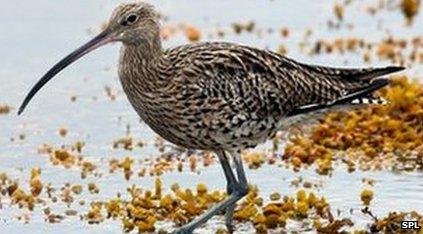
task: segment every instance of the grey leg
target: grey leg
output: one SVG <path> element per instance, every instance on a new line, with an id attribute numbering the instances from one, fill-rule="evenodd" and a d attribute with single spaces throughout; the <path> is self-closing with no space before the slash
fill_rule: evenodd
<path id="1" fill-rule="evenodd" d="M 240 153 L 232 154 L 235 165 L 236 173 L 237 171 L 238 182 L 235 188 L 236 190 L 240 195 L 242 197 L 246 195 L 248 191 L 248 185 L 245 174 Z M 234 230 L 233 221 L 234 208 L 235 210 L 236 203 L 233 204 L 226 209 L 225 219 L 225 223 L 228 230 L 231 234 Z"/>
<path id="2" fill-rule="evenodd" d="M 229 160 L 225 152 L 223 151 L 219 152 L 218 151 L 217 155 L 222 166 L 227 182 L 227 191 L 228 195 L 230 195 L 234 189 L 237 183 L 237 181 L 233 172 L 230 165 Z"/>
<path id="3" fill-rule="evenodd" d="M 243 166 L 242 159 L 242 158 L 239 152 L 232 154 L 238 179 L 238 186 L 239 184 L 238 192 L 240 192 L 244 197 L 248 192 L 248 184 Z"/>
<path id="4" fill-rule="evenodd" d="M 227 214 L 230 213 L 230 216 L 226 215 L 226 224 L 232 224 L 232 220 L 233 210 L 236 202 L 242 198 L 247 194 L 248 190 L 248 186 L 245 174 L 242 163 L 241 157 L 239 153 L 233 155 L 234 157 L 235 167 L 239 182 L 238 180 L 237 182 L 230 166 L 227 158 L 225 154 L 220 151 L 218 155 L 225 173 L 225 177 L 227 178 L 228 182 L 228 192 L 230 189 L 231 193 L 228 198 L 223 201 L 219 203 L 196 219 L 178 230 L 174 233 L 183 234 L 188 234 L 192 233 L 195 229 L 223 210 L 227 209 Z M 233 183 L 229 181 L 236 181 Z"/>
<path id="5" fill-rule="evenodd" d="M 238 183 L 232 170 L 227 156 L 223 150 L 222 152 L 221 152 L 217 154 L 224 171 L 227 182 L 227 195 L 231 195 L 238 185 Z M 227 207 L 225 215 L 225 224 L 229 232 L 232 233 L 234 230 L 233 221 L 233 217 L 235 206 L 235 202 L 234 204 Z"/>
<path id="6" fill-rule="evenodd" d="M 229 233 L 233 233 L 234 232 L 233 217 L 236 204 L 237 203 L 234 203 L 226 208 L 225 219 L 225 226 L 226 226 Z"/>
<path id="7" fill-rule="evenodd" d="M 196 219 L 188 224 L 184 226 L 175 232 L 177 234 L 190 234 L 198 227 L 223 210 L 230 206 L 234 204 L 240 199 L 244 196 L 240 195 L 236 190 L 235 192 L 231 194 L 228 198 L 223 201 L 219 203 Z"/>

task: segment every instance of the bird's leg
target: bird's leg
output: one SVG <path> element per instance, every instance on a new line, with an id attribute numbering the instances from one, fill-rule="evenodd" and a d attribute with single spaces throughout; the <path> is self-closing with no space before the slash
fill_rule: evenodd
<path id="1" fill-rule="evenodd" d="M 226 226 L 229 233 L 233 233 L 234 229 L 233 221 L 233 217 L 236 204 L 237 203 L 234 203 L 226 208 L 225 219 L 225 226 Z"/>
<path id="2" fill-rule="evenodd" d="M 238 183 L 232 170 L 230 165 L 229 160 L 225 152 L 223 151 L 222 151 L 217 153 L 218 157 L 223 169 L 227 182 L 227 195 L 231 195 L 236 188 L 236 187 Z M 235 204 L 229 206 L 226 210 L 225 217 L 225 224 L 229 232 L 232 233 L 234 228 L 233 225 L 233 217 L 235 206 Z"/>
<path id="3" fill-rule="evenodd" d="M 238 200 L 242 198 L 238 193 L 232 193 L 229 197 L 224 200 L 220 202 L 205 213 L 200 216 L 193 221 L 179 229 L 175 231 L 175 233 L 180 234 L 186 234 L 191 233 L 198 227 L 220 212 L 225 209 L 229 206 L 235 204 Z"/>
<path id="4" fill-rule="evenodd" d="M 248 192 L 248 184 L 243 166 L 241 154 L 238 152 L 233 154 L 232 153 L 238 180 L 237 192 L 243 195 L 244 197 Z"/>
<path id="5" fill-rule="evenodd" d="M 240 199 L 244 197 L 239 194 L 240 193 L 234 192 L 229 197 L 224 200 L 220 202 L 202 215 L 186 225 L 179 229 L 175 231 L 175 233 L 180 234 L 188 234 L 192 233 L 195 229 L 223 210 L 228 209 L 226 208 L 234 204 Z"/>
<path id="6" fill-rule="evenodd" d="M 240 153 L 238 152 L 232 154 L 238 179 L 231 187 L 231 193 L 235 191 L 236 192 L 241 196 L 241 198 L 247 194 L 248 190 L 248 183 L 245 174 Z M 234 230 L 233 221 L 233 217 L 236 204 L 237 203 L 235 203 L 231 205 L 226 209 L 225 218 L 225 224 L 229 232 L 232 233 Z M 229 179 L 228 181 L 228 188 L 229 186 Z M 232 170 L 229 171 L 232 172 Z M 228 194 L 230 194 L 229 191 Z M 222 166 L 224 165 L 223 163 Z"/>
<path id="7" fill-rule="evenodd" d="M 222 153 L 218 155 L 220 160 L 225 162 L 222 165 L 224 168 L 225 175 L 227 178 L 233 178 L 234 186 L 231 186 L 230 189 L 231 193 L 228 198 L 220 202 L 212 208 L 193 221 L 174 232 L 180 234 L 186 234 L 191 233 L 198 227 L 223 210 L 230 208 L 232 209 L 232 213 L 233 215 L 233 208 L 238 200 L 242 198 L 247 194 L 248 188 L 246 178 L 242 164 L 242 161 L 239 154 L 234 154 L 234 158 L 235 166 L 239 181 L 236 180 L 228 161 L 227 156 L 225 160 L 225 158 L 219 156 L 223 155 Z M 229 216 L 230 223 L 232 223 L 232 215 Z M 233 182 L 228 179 L 228 184 Z"/>
<path id="8" fill-rule="evenodd" d="M 248 183 L 245 174 L 240 153 L 235 153 L 237 154 L 232 154 L 235 165 L 235 167 L 237 174 L 238 180 L 234 188 L 236 193 L 238 193 L 241 198 L 245 196 L 247 194 L 248 190 Z M 233 231 L 233 216 L 236 203 L 233 204 L 226 209 L 225 219 L 225 223 L 229 232 L 232 233 Z"/>
<path id="9" fill-rule="evenodd" d="M 227 193 L 228 195 L 232 194 L 233 190 L 237 183 L 238 183 L 232 170 L 230 165 L 229 160 L 225 152 L 224 151 L 217 153 L 220 162 L 222 166 L 227 182 Z"/>

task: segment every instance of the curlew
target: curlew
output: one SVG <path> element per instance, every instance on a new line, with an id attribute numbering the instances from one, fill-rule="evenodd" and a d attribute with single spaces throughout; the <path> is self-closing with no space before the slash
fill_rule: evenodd
<path id="1" fill-rule="evenodd" d="M 21 114 L 29 102 L 38 91 L 59 72 L 81 57 L 99 47 L 111 42 L 119 42 L 123 44 L 120 56 L 118 72 L 123 89 L 136 112 L 158 135 L 175 144 L 191 149 L 209 150 L 215 152 L 223 168 L 224 175 L 227 181 L 227 198 L 188 224 L 178 229 L 176 233 L 190 233 L 218 213 L 225 210 L 225 223 L 229 231 L 233 231 L 232 219 L 236 202 L 247 194 L 248 186 L 240 154 L 241 150 L 254 147 L 273 135 L 293 117 L 302 116 L 335 107 L 354 106 L 358 104 L 379 103 L 383 100 L 371 94 L 389 83 L 388 79 L 379 77 L 402 70 L 402 67 L 367 68 L 358 69 L 317 66 L 304 64 L 270 51 L 232 43 L 220 42 L 206 42 L 190 44 L 164 50 L 161 45 L 159 17 L 153 6 L 140 2 L 121 5 L 114 11 L 103 32 L 90 41 L 61 60 L 44 75 L 29 92 L 17 113 Z"/>

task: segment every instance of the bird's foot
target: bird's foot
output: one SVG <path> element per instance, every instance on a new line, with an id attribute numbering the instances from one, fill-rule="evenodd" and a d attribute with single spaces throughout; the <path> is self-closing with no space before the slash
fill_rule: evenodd
<path id="1" fill-rule="evenodd" d="M 230 206 L 226 209 L 225 218 L 225 225 L 229 233 L 233 233 L 234 232 L 233 217 L 235 206 L 235 204 Z"/>
<path id="2" fill-rule="evenodd" d="M 190 227 L 184 226 L 178 229 L 171 233 L 174 234 L 191 234 L 193 233 L 193 229 Z"/>
<path id="3" fill-rule="evenodd" d="M 227 229 L 228 233 L 232 234 L 233 232 L 234 234 L 235 228 L 235 227 L 232 222 L 225 222 L 225 225 Z"/>

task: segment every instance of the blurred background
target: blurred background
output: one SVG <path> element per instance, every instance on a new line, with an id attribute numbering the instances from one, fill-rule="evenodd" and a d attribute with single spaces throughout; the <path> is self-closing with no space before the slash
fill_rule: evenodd
<path id="1" fill-rule="evenodd" d="M 132 197 L 126 189 L 134 185 L 153 190 L 159 177 L 165 193 L 170 193 L 171 184 L 179 183 L 181 187 L 195 189 L 198 183 L 204 183 L 211 190 L 224 190 L 226 185 L 219 166 L 213 161 L 205 162 L 203 153 L 197 153 L 198 166 L 194 165 L 192 157 L 181 154 L 174 166 L 168 160 L 157 170 L 157 164 L 162 158 L 161 153 L 174 149 L 158 138 L 135 114 L 121 89 L 116 69 L 120 44 L 106 46 L 85 57 L 64 71 L 44 88 L 20 117 L 15 114 L 27 91 L 54 63 L 98 33 L 114 8 L 123 1 L 77 0 L 68 1 L 28 0 L 15 2 L 1 0 L 0 17 L 0 149 L 0 233 L 114 233 L 122 231 L 122 217 L 108 219 L 106 210 L 101 217 L 91 217 L 92 201 L 106 202 L 120 194 L 123 201 Z M 253 1 L 236 0 L 222 1 L 155 0 L 150 2 L 161 12 L 163 20 L 163 46 L 166 48 L 196 41 L 223 40 L 269 49 L 306 63 L 352 67 L 403 65 L 407 67 L 405 74 L 411 80 L 423 80 L 423 16 L 419 13 L 420 1 L 382 0 L 338 0 L 316 1 L 308 0 L 286 1 L 277 0 Z M 270 194 L 295 195 L 304 182 L 310 182 L 311 187 L 305 189 L 325 197 L 336 217 L 352 219 L 354 225 L 345 230 L 369 230 L 372 218 L 360 211 L 363 207 L 361 194 L 365 188 L 374 193 L 371 209 L 376 216 L 384 216 L 393 211 L 412 211 L 423 212 L 423 177 L 419 169 L 405 170 L 357 170 L 351 174 L 344 164 L 334 166 L 328 176 L 317 173 L 313 165 L 297 170 L 285 164 L 277 166 L 265 163 L 258 168 L 247 171 L 251 184 L 258 186 L 259 194 L 267 201 Z M 272 141 L 254 151 L 281 161 L 285 142 L 283 136 L 277 149 Z M 289 221 L 283 229 L 314 233 L 313 218 Z M 198 232 L 209 233 L 224 227 L 222 219 L 218 217 Z M 251 233 L 255 230 L 251 222 L 241 222 L 238 233 Z M 171 223 L 162 220 L 155 227 L 172 228 Z M 13 195 L 17 187 L 22 193 Z M 178 173 L 179 162 L 184 169 Z"/>

